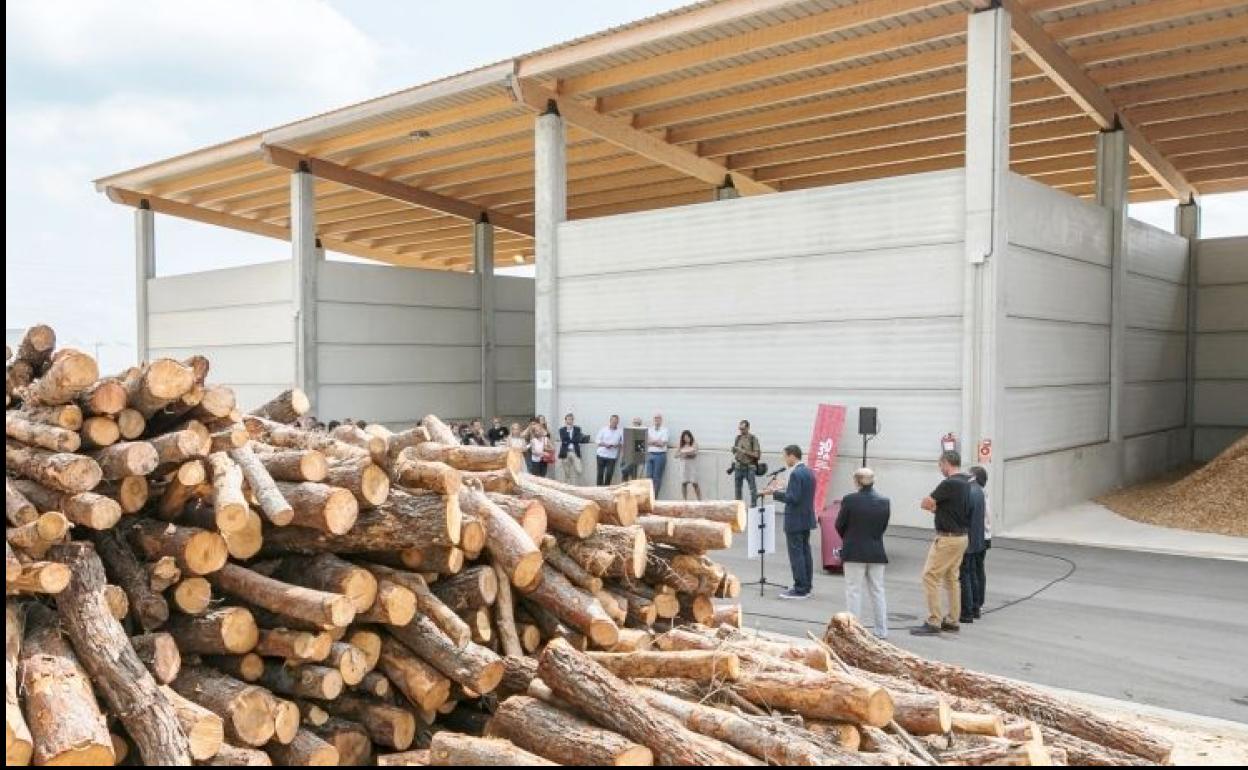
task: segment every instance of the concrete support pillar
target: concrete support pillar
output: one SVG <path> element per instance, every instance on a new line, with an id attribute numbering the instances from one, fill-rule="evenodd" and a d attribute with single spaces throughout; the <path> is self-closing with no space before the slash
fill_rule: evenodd
<path id="1" fill-rule="evenodd" d="M 479 416 L 488 423 L 491 417 L 498 414 L 497 405 L 496 335 L 495 326 L 494 249 L 493 226 L 487 221 L 480 221 L 474 224 L 473 241 L 474 270 L 477 280 L 480 321 L 480 399 Z"/>
<path id="2" fill-rule="evenodd" d="M 566 153 L 566 132 L 564 122 L 552 103 L 546 112 L 537 117 L 535 124 L 535 242 L 535 413 L 545 415 L 552 425 L 557 419 L 558 280 L 557 236 L 559 224 L 566 220 L 567 198 Z"/>
<path id="3" fill-rule="evenodd" d="M 1111 442 L 1120 442 L 1124 439 L 1122 424 L 1126 358 L 1125 353 L 1126 326 L 1125 303 L 1127 274 L 1126 231 L 1128 191 L 1129 144 L 1124 130 L 1101 131 L 1097 139 L 1096 185 L 1097 202 L 1110 213 L 1111 318 L 1110 329 L 1110 361 L 1109 436 Z M 1120 466 L 1126 461 L 1120 452 Z"/>
<path id="4" fill-rule="evenodd" d="M 1003 472 L 1005 447 L 1001 443 L 1004 414 L 1004 388 L 999 341 L 1004 319 L 1001 264 L 1007 247 L 1006 196 L 1009 168 L 1009 131 L 1011 60 L 1009 12 L 1000 7 L 972 14 L 968 18 L 966 113 L 965 221 L 966 255 L 964 283 L 961 447 L 965 465 L 985 464 L 991 479 L 987 490 L 999 527 L 1005 524 Z M 991 460 L 983 461 L 977 454 L 979 442 L 985 440 L 992 442 Z"/>
<path id="5" fill-rule="evenodd" d="M 715 188 L 713 195 L 713 201 L 729 200 L 739 198 L 740 194 L 733 183 L 730 177 L 726 177 L 722 185 Z"/>
<path id="6" fill-rule="evenodd" d="M 1199 243 L 1201 224 L 1201 212 L 1198 202 L 1191 201 L 1177 205 L 1175 217 L 1175 232 L 1189 240 L 1187 282 L 1186 352 L 1186 394 L 1185 423 L 1189 437 L 1189 459 L 1194 457 L 1195 437 L 1196 342 L 1199 276 Z"/>
<path id="7" fill-rule="evenodd" d="M 292 173 L 290 186 L 292 265 L 292 303 L 294 311 L 293 337 L 295 357 L 294 385 L 302 389 L 311 401 L 313 415 L 319 407 L 319 395 L 317 373 L 317 286 L 320 262 L 324 259 L 324 252 L 315 236 L 315 209 L 314 180 L 313 175 L 303 170 Z"/>
<path id="8" fill-rule="evenodd" d="M 155 237 L 155 226 L 154 213 L 145 200 L 135 212 L 136 280 L 136 354 L 138 364 L 148 360 L 150 348 L 150 324 L 148 298 L 148 281 L 156 276 Z"/>

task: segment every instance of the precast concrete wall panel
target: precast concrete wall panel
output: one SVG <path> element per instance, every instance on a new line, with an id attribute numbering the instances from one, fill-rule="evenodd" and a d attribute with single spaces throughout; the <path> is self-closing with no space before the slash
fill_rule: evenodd
<path id="1" fill-rule="evenodd" d="M 1195 423 L 1194 453 L 1197 460 L 1210 460 L 1248 430 L 1248 237 L 1203 239 L 1198 243 L 1197 292 Z"/>

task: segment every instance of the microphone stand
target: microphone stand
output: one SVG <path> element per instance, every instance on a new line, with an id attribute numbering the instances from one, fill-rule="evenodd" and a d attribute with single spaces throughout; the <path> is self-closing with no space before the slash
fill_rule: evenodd
<path id="1" fill-rule="evenodd" d="M 767 580 L 765 568 L 765 535 L 767 527 L 767 520 L 765 514 L 765 499 L 768 493 L 765 492 L 759 495 L 760 501 L 758 507 L 758 523 L 759 537 L 757 554 L 758 554 L 760 567 L 758 580 L 743 583 L 744 586 L 758 585 L 760 590 L 760 597 L 765 597 L 765 589 L 769 584 L 783 590 L 788 590 L 789 586 Z M 780 469 L 769 475 L 769 481 L 773 479 L 786 469 Z"/>

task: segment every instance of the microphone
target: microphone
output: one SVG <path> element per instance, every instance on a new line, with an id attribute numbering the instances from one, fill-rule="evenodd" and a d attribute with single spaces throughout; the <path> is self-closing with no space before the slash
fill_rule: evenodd
<path id="1" fill-rule="evenodd" d="M 776 477 L 787 470 L 789 469 L 783 467 L 773 472 L 768 475 L 768 478 L 771 479 Z"/>

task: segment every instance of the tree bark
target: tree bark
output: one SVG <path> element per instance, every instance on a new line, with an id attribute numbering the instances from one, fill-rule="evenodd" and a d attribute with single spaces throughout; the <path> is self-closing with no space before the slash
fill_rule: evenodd
<path id="1" fill-rule="evenodd" d="M 343 695 L 334 700 L 323 702 L 324 708 L 333 715 L 359 723 L 367 730 L 371 739 L 376 743 L 402 751 L 410 747 L 415 735 L 415 717 L 406 709 L 350 695 Z"/>
<path id="2" fill-rule="evenodd" d="M 265 660 L 256 654 L 249 652 L 241 654 L 219 654 L 205 655 L 201 657 L 201 662 L 214 668 L 221 672 L 244 682 L 254 683 L 259 681 L 264 672 Z"/>
<path id="3" fill-rule="evenodd" d="M 171 555 L 175 558 L 180 569 L 190 575 L 205 575 L 219 570 L 225 565 L 228 555 L 226 544 L 219 534 L 194 527 L 181 526 L 156 520 L 139 518 L 129 525 L 127 532 L 129 542 L 149 560 Z"/>
<path id="4" fill-rule="evenodd" d="M 468 569 L 456 575 L 437 581 L 429 589 L 451 610 L 457 613 L 494 604 L 498 595 L 500 582 L 492 568 L 486 564 Z"/>
<path id="5" fill-rule="evenodd" d="M 282 628 L 267 628 L 258 630 L 258 638 L 254 650 L 257 654 L 268 657 L 281 657 L 292 663 L 321 662 L 328 656 L 332 641 L 330 636 L 323 632 L 316 633 Z"/>
<path id="6" fill-rule="evenodd" d="M 39 515 L 36 519 L 26 524 L 6 530 L 6 541 L 32 559 L 42 559 L 50 547 L 66 539 L 70 526 L 69 520 L 60 512 L 50 511 Z"/>
<path id="7" fill-rule="evenodd" d="M 860 723 L 881 727 L 887 725 L 893 714 L 892 700 L 884 689 L 861 680 L 832 672 L 744 672 L 734 688 L 743 697 L 761 706 L 791 710 L 807 718 Z"/>
<path id="8" fill-rule="evenodd" d="M 494 493 L 513 494 L 517 483 L 518 478 L 516 473 L 507 469 L 490 471 L 459 471 L 462 481 L 475 480 L 488 492 Z"/>
<path id="9" fill-rule="evenodd" d="M 351 530 L 359 516 L 359 505 L 355 497 L 347 489 L 316 482 L 291 483 L 287 482 L 274 482 L 277 489 L 288 502 L 292 510 L 292 519 L 289 523 L 301 528 L 314 529 L 333 535 L 342 535 Z"/>
<path id="10" fill-rule="evenodd" d="M 349 460 L 334 460 L 329 463 L 325 483 L 349 490 L 362 508 L 372 508 L 382 504 L 387 500 L 390 490 L 390 480 L 383 468 L 366 457 Z"/>
<path id="11" fill-rule="evenodd" d="M 334 667 L 339 673 L 344 684 L 349 686 L 358 684 L 371 669 L 367 653 L 353 644 L 341 641 L 332 643 L 330 651 L 325 660 L 325 665 Z"/>
<path id="12" fill-rule="evenodd" d="M 894 706 L 893 720 L 904 729 L 913 735 L 945 735 L 952 729 L 952 712 L 947 701 L 939 696 L 904 693 L 891 693 Z"/>
<path id="13" fill-rule="evenodd" d="M 515 520 L 529 536 L 530 540 L 536 545 L 540 547 L 547 532 L 548 524 L 545 508 L 539 500 L 525 500 L 514 496 L 492 492 L 488 492 L 487 497 Z"/>
<path id="14" fill-rule="evenodd" d="M 211 491 L 212 487 L 206 484 L 207 476 L 203 463 L 198 459 L 185 462 L 172 474 L 163 491 L 157 509 L 158 516 L 166 520 L 173 520 L 181 516 L 189 502 L 197 496 Z M 215 515 L 213 522 L 215 527 Z"/>
<path id="15" fill-rule="evenodd" d="M 538 674 L 555 695 L 574 706 L 599 724 L 652 750 L 657 765 L 754 765 L 759 763 L 740 752 L 714 740 L 705 739 L 681 725 L 676 719 L 647 705 L 641 693 L 561 640 L 555 639 L 548 644 L 539 661 Z"/>
<path id="16" fill-rule="evenodd" d="M 169 618 L 169 607 L 164 597 L 152 589 L 147 572 L 130 547 L 114 529 L 94 534 L 92 539 L 108 576 L 125 591 L 134 620 L 145 631 L 151 631 L 163 625 Z"/>
<path id="17" fill-rule="evenodd" d="M 60 511 L 71 522 L 91 529 L 100 530 L 111 529 L 121 519 L 121 507 L 116 501 L 94 492 L 67 493 L 46 487 L 34 481 L 18 480 L 14 484 L 31 503 L 40 511 Z"/>
<path id="18" fill-rule="evenodd" d="M 366 730 L 359 723 L 339 718 L 331 718 L 319 725 L 306 725 L 301 731 L 305 730 L 317 736 L 330 745 L 338 752 L 338 764 L 342 766 L 363 766 L 371 764 L 372 743 Z"/>
<path id="19" fill-rule="evenodd" d="M 741 628 L 743 620 L 743 614 L 742 605 L 735 603 L 715 603 L 713 606 L 713 612 L 711 620 L 711 625 L 717 626 L 726 625 L 736 628 Z"/>
<path id="20" fill-rule="evenodd" d="M 76 404 L 61 405 L 44 407 L 34 406 L 23 406 L 20 411 L 21 415 L 31 421 L 49 425 L 75 432 L 81 429 L 84 419 L 82 409 Z"/>
<path id="21" fill-rule="evenodd" d="M 156 469 L 159 463 L 159 459 L 156 449 L 149 441 L 123 441 L 91 452 L 89 456 L 97 462 L 104 480 L 116 480 L 127 477 L 147 475 Z"/>
<path id="22" fill-rule="evenodd" d="M 384 674 L 375 670 L 371 670 L 363 677 L 360 682 L 350 688 L 355 691 L 365 693 L 386 702 L 394 702 L 394 686 L 389 678 Z"/>
<path id="23" fill-rule="evenodd" d="M 489 650 L 471 642 L 460 648 L 426 616 L 418 616 L 405 627 L 390 627 L 390 632 L 410 649 L 448 678 L 480 694 L 486 694 L 494 690 L 502 676 L 503 667 L 500 658 Z"/>
<path id="24" fill-rule="evenodd" d="M 672 518 L 652 515 L 642 515 L 638 517 L 637 525 L 641 527 L 646 536 L 648 541 L 655 541 L 659 538 L 668 538 L 673 534 L 675 529 L 674 524 L 676 520 Z"/>
<path id="25" fill-rule="evenodd" d="M 1005 728 L 1004 719 L 999 715 L 980 714 L 957 711 L 953 711 L 951 715 L 951 730 L 956 733 L 972 735 L 980 735 L 999 738 L 1005 737 Z"/>
<path id="26" fill-rule="evenodd" d="M 313 556 L 292 555 L 279 560 L 269 576 L 308 588 L 344 595 L 350 600 L 357 613 L 366 612 L 373 604 L 378 594 L 378 581 L 368 570 L 331 554 L 326 553 Z"/>
<path id="27" fill-rule="evenodd" d="M 715 632 L 714 637 L 730 642 L 734 646 L 746 647 L 757 652 L 785 660 L 799 663 L 815 670 L 824 671 L 834 670 L 831 658 L 823 647 L 812 643 L 795 640 L 791 642 L 782 642 L 770 640 L 735 630 L 730 632 L 720 629 Z"/>
<path id="28" fill-rule="evenodd" d="M 154 632 L 130 637 L 130 642 L 139 658 L 152 674 L 158 684 L 169 684 L 176 678 L 181 668 L 181 653 L 172 635 L 166 632 Z"/>
<path id="29" fill-rule="evenodd" d="M 738 680 L 741 675 L 741 662 L 735 654 L 716 651 L 690 651 L 616 653 L 612 652 L 593 652 L 587 653 L 591 659 L 618 677 L 625 679 L 652 678 L 679 678 L 707 684 Z"/>
<path id="30" fill-rule="evenodd" d="M 168 630 L 177 642 L 179 650 L 185 654 L 242 654 L 252 651 L 257 644 L 259 632 L 255 621 L 250 611 L 242 607 L 223 607 L 195 616 L 177 614 L 170 620 Z"/>
<path id="31" fill-rule="evenodd" d="M 601 553 L 611 554 L 609 565 L 601 575 L 639 579 L 645 574 L 647 557 L 647 541 L 643 529 L 638 526 L 623 527 L 606 524 L 600 524 L 592 535 L 580 540 L 566 536 L 558 537 L 561 547 L 579 563 L 592 573 L 603 564 Z"/>
<path id="32" fill-rule="evenodd" d="M 159 691 L 173 709 L 178 722 L 187 739 L 191 756 L 194 760 L 202 761 L 216 756 L 224 741 L 224 723 L 221 717 L 200 705 L 184 697 L 168 686 L 160 686 Z"/>
<path id="33" fill-rule="evenodd" d="M 146 476 L 128 476 L 115 480 L 102 482 L 94 489 L 98 493 L 116 501 L 124 514 L 130 514 L 137 513 L 143 509 L 147 503 L 149 496 L 149 486 Z"/>
<path id="34" fill-rule="evenodd" d="M 28 524 L 38 519 L 39 513 L 34 504 L 23 494 L 15 481 L 6 475 L 5 479 L 6 493 L 6 519 L 11 526 L 19 526 Z"/>
<path id="35" fill-rule="evenodd" d="M 309 449 L 276 449 L 252 441 L 251 447 L 258 460 L 276 481 L 297 482 L 319 482 L 324 480 L 328 472 L 328 462 L 324 454 L 317 450 Z"/>
<path id="36" fill-rule="evenodd" d="M 273 693 L 299 698 L 336 699 L 342 692 L 344 684 L 340 672 L 335 668 L 314 664 L 308 664 L 291 667 L 282 662 L 270 661 L 265 663 L 258 681 Z"/>
<path id="37" fill-rule="evenodd" d="M 544 566 L 541 580 L 535 588 L 525 594 L 525 598 L 544 608 L 570 626 L 590 638 L 596 646 L 608 649 L 618 641 L 618 627 L 595 598 L 579 590 L 558 572 L 549 566 Z"/>
<path id="38" fill-rule="evenodd" d="M 654 542 L 671 546 L 690 553 L 699 553 L 711 550 L 723 550 L 732 547 L 732 530 L 729 524 L 700 519 L 684 519 L 670 518 L 665 520 L 671 524 L 671 534 L 660 534 L 650 539 Z"/>
<path id="39" fill-rule="evenodd" d="M 560 548 L 558 539 L 553 536 L 548 536 L 543 539 L 541 547 L 546 564 L 553 567 L 565 576 L 572 584 L 589 593 L 593 594 L 603 589 L 604 584 L 601 578 L 592 574 L 584 567 Z"/>
<path id="40" fill-rule="evenodd" d="M 289 744 L 272 744 L 265 749 L 277 766 L 339 766 L 340 758 L 338 750 L 332 745 L 310 730 L 301 726 Z"/>
<path id="41" fill-rule="evenodd" d="M 30 326 L 23 335 L 14 354 L 14 360 L 24 362 L 36 372 L 41 372 L 49 363 L 56 345 L 56 337 L 54 329 L 50 326 L 43 324 Z"/>
<path id="42" fill-rule="evenodd" d="M 386 454 L 386 440 L 380 436 L 372 434 L 351 423 L 345 423 L 331 430 L 330 435 L 334 438 L 345 443 L 365 450 L 373 461 L 379 465 L 385 462 Z"/>
<path id="43" fill-rule="evenodd" d="M 194 429 L 183 429 L 150 437 L 149 442 L 156 451 L 158 460 L 158 467 L 180 464 L 188 460 L 206 458 L 211 447 L 211 436 Z"/>
<path id="44" fill-rule="evenodd" d="M 514 615 L 514 600 L 510 584 L 507 578 L 506 571 L 498 564 L 492 565 L 498 587 L 498 593 L 493 608 L 493 619 L 499 635 L 499 644 L 505 656 L 521 656 L 525 653 L 517 631 Z"/>
<path id="45" fill-rule="evenodd" d="M 621 526 L 629 526 L 635 524 L 638 516 L 638 499 L 628 487 L 587 487 L 571 485 L 544 477 L 526 475 L 521 477 L 526 481 L 593 501 L 599 507 L 599 520 L 606 523 Z"/>
<path id="46" fill-rule="evenodd" d="M 227 592 L 265 609 L 327 628 L 344 627 L 350 624 L 355 613 L 350 599 L 340 594 L 325 592 L 293 585 L 270 578 L 235 564 L 228 563 L 209 577 L 212 583 Z"/>
<path id="47" fill-rule="evenodd" d="M 284 391 L 266 403 L 252 410 L 251 414 L 280 423 L 288 424 L 293 422 L 309 410 L 311 405 L 309 400 L 302 390 L 295 388 Z"/>
<path id="48" fill-rule="evenodd" d="M 209 759 L 202 761 L 196 764 L 211 766 L 272 766 L 272 760 L 265 752 L 252 748 L 236 746 L 229 744 L 223 743 L 216 755 Z"/>
<path id="49" fill-rule="evenodd" d="M 383 639 L 378 664 L 381 671 L 409 701 L 425 711 L 433 711 L 448 700 L 451 680 L 395 639 L 387 636 Z"/>
<path id="50" fill-rule="evenodd" d="M 617 644 L 612 648 L 611 652 L 640 652 L 650 650 L 652 645 L 652 634 L 648 629 L 640 628 L 621 628 Z"/>
<path id="51" fill-rule="evenodd" d="M 228 455 L 240 470 L 266 519 L 270 524 L 280 527 L 291 524 L 294 518 L 293 508 L 287 501 L 260 459 L 248 446 L 229 450 Z"/>
<path id="52" fill-rule="evenodd" d="M 469 485 L 462 489 L 459 496 L 461 509 L 477 517 L 485 527 L 487 536 L 486 548 L 495 563 L 499 564 L 507 572 L 512 584 L 521 590 L 527 590 L 540 580 L 543 562 L 540 550 L 518 522 L 489 499 L 480 487 Z"/>
<path id="53" fill-rule="evenodd" d="M 431 545 L 455 545 L 459 539 L 461 515 L 457 500 L 434 494 L 426 495 L 410 494 L 395 490 L 385 504 L 377 508 L 360 512 L 353 526 L 341 534 L 312 530 L 305 526 L 277 528 L 266 534 L 266 546 L 271 546 L 274 553 L 302 553 L 333 552 L 338 553 L 393 552 L 410 548 L 424 548 Z M 299 504 L 285 487 L 283 492 L 296 508 L 297 520 Z"/>
<path id="54" fill-rule="evenodd" d="M 99 378 L 98 366 L 94 358 L 82 352 L 66 349 L 59 353 L 40 377 L 29 384 L 21 393 L 23 404 L 31 406 L 51 406 L 68 404 L 74 401 L 83 390 Z"/>
<path id="55" fill-rule="evenodd" d="M 54 452 L 76 452 L 81 444 L 79 433 L 55 426 L 30 420 L 19 411 L 9 410 L 6 414 L 6 436 L 20 442 Z"/>
<path id="56" fill-rule="evenodd" d="M 823 638 L 847 663 L 872 671 L 899 676 L 954 694 L 989 702 L 1004 710 L 1081 738 L 1158 763 L 1168 763 L 1172 750 L 1171 744 L 1143 730 L 1124 723 L 1105 719 L 1086 709 L 1055 697 L 1017 681 L 972 671 L 958 666 L 920 658 L 875 638 L 847 613 L 840 613 L 831 618 Z"/>
<path id="57" fill-rule="evenodd" d="M 482 738 L 445 731 L 435 733 L 430 748 L 430 766 L 437 766 L 553 766 L 558 764 L 525 750 L 506 740 L 491 738 Z"/>
<path id="58" fill-rule="evenodd" d="M 406 548 L 400 554 L 401 561 L 405 567 L 428 574 L 441 575 L 453 575 L 462 570 L 463 564 L 467 557 L 464 551 L 456 547 L 439 546 L 435 545 L 422 548 Z"/>
<path id="59" fill-rule="evenodd" d="M 6 602 L 6 766 L 24 766 L 29 764 L 32 756 L 32 738 L 18 698 L 18 668 L 21 655 L 22 638 L 25 630 L 24 612 L 16 602 Z"/>
<path id="60" fill-rule="evenodd" d="M 449 637 L 457 648 L 463 648 L 471 639 L 471 632 L 466 623 L 432 591 L 420 575 L 370 563 L 364 563 L 363 566 L 379 579 L 389 580 L 405 587 L 415 595 L 418 612 L 428 617 L 445 635 Z"/>
<path id="61" fill-rule="evenodd" d="M 35 765 L 112 765 L 114 758 L 112 743 L 88 674 L 66 639 L 62 637 L 55 613 L 40 604 L 31 604 L 26 607 L 25 636 L 20 652 L 21 689 L 24 710 L 30 720 L 29 729 L 33 751 L 31 759 Z M 6 627 L 6 647 L 9 633 Z"/>
<path id="62" fill-rule="evenodd" d="M 6 594 L 29 593 L 60 594 L 67 586 L 71 577 L 69 569 L 64 565 L 54 561 L 28 562 L 21 564 L 20 571 L 17 575 L 6 574 Z"/>
<path id="63" fill-rule="evenodd" d="M 404 451 L 393 464 L 392 476 L 395 482 L 404 486 L 426 489 L 447 495 L 457 495 L 462 486 L 462 478 L 458 470 L 442 462 L 426 461 L 418 459 L 413 452 Z"/>
<path id="64" fill-rule="evenodd" d="M 252 746 L 262 746 L 273 738 L 275 729 L 274 714 L 275 702 L 273 696 L 263 688 L 245 683 L 209 667 L 196 665 L 184 667 L 172 686 L 178 693 L 223 718 L 226 735 L 230 740 Z"/>
<path id="65" fill-rule="evenodd" d="M 329 459 L 355 460 L 370 457 L 367 451 L 334 439 L 323 433 L 307 431 L 278 423 L 258 416 L 250 415 L 242 420 L 253 440 L 285 449 L 319 450 Z"/>
<path id="66" fill-rule="evenodd" d="M 522 452 L 505 446 L 495 447 L 487 447 L 468 445 L 453 445 L 432 441 L 418 444 L 411 451 L 417 459 L 433 462 L 441 462 L 462 471 L 478 471 L 509 470 L 517 473 L 525 469 Z"/>
<path id="67" fill-rule="evenodd" d="M 68 453 L 55 453 L 42 449 L 25 445 L 11 440 L 6 440 L 6 470 L 63 492 L 72 493 L 86 492 L 98 484 L 102 476 L 101 468 L 91 457 Z"/>
<path id="68" fill-rule="evenodd" d="M 145 763 L 156 766 L 186 764 L 191 761 L 186 738 L 182 733 L 171 708 L 160 695 L 154 680 L 135 653 L 121 625 L 107 614 L 98 597 L 105 584 L 105 573 L 102 564 L 89 543 L 71 543 L 57 546 L 51 551 L 51 556 L 70 567 L 73 577 L 57 603 L 62 628 L 67 632 L 92 679 L 137 747 Z"/>

